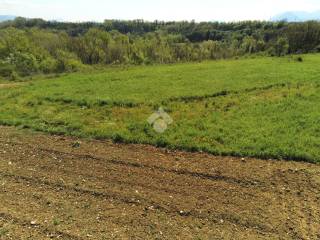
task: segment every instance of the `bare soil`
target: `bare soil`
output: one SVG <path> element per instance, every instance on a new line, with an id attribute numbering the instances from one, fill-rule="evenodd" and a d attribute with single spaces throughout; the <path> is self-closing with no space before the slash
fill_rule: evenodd
<path id="1" fill-rule="evenodd" d="M 320 166 L 298 162 L 217 157 L 200 153 L 173 152 L 148 146 L 138 145 L 119 145 L 104 141 L 81 140 L 62 136 L 50 136 L 7 127 L 0 127 L 0 239 L 30 239 L 34 240 L 53 239 L 280 239 L 320 239 Z"/>

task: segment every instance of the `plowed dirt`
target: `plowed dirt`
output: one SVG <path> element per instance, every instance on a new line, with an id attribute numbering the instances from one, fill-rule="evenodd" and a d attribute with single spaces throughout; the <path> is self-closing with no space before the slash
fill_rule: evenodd
<path id="1" fill-rule="evenodd" d="M 200 153 L 173 152 L 148 146 L 138 145 L 119 145 L 104 141 L 81 140 L 67 137 L 51 136 L 0 126 L 0 239 L 30 239 L 34 240 L 53 239 L 313 239 L 320 239 L 320 166 L 298 162 L 217 157 Z"/>

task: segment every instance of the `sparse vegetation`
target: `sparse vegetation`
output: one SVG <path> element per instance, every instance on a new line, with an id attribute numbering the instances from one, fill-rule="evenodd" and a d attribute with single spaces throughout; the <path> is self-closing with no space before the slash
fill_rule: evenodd
<path id="1" fill-rule="evenodd" d="M 3 227 L 0 227 L 0 237 L 4 237 L 9 231 L 9 230 Z"/>
<path id="2" fill-rule="evenodd" d="M 60 220 L 55 218 L 54 220 L 53 218 L 53 225 L 56 226 L 60 225 L 61 223 L 61 221 Z"/>

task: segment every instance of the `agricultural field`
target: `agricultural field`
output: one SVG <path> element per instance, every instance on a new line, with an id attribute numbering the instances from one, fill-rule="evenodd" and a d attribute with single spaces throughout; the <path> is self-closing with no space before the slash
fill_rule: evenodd
<path id="1" fill-rule="evenodd" d="M 282 159 L 315 162 L 320 162 L 320 68 L 320 55 L 316 54 L 302 55 L 302 61 L 298 61 L 298 56 L 289 56 L 280 58 L 264 57 L 254 57 L 231 60 L 211 61 L 200 63 L 127 67 L 109 67 L 104 70 L 69 74 L 55 77 L 31 80 L 18 84 L 3 83 L 0 89 L 0 123 L 4 125 L 17 126 L 57 134 L 62 134 L 95 139 L 111 139 L 115 142 L 148 144 L 167 148 L 211 153 L 217 155 Z M 151 114 L 161 107 L 173 120 L 166 131 L 159 135 L 147 121 Z"/>
<path id="2" fill-rule="evenodd" d="M 320 239 L 320 216 L 319 197 L 320 187 L 320 140 L 320 54 L 311 54 L 300 56 L 289 56 L 280 58 L 264 57 L 255 57 L 197 63 L 145 66 L 111 66 L 77 73 L 28 78 L 23 81 L 0 80 L 0 240 L 29 239 L 35 240 L 52 239 L 80 240 L 87 239 L 307 239 Z M 164 120 L 159 122 L 159 116 Z"/>
<path id="3" fill-rule="evenodd" d="M 297 1 L 283 0 L 278 5 L 271 1 L 236 0 L 180 1 L 101 1 L 66 1 L 52 0 L 8 1 L 0 0 L 0 240 L 142 240 L 320 240 L 320 5 L 320 1 Z"/>
<path id="4" fill-rule="evenodd" d="M 270 239 L 319 239 L 320 217 L 319 193 L 320 189 L 320 165 L 288 161 L 264 161 L 250 158 L 222 157 L 201 153 L 189 153 L 156 148 L 144 145 L 127 145 L 95 140 L 87 140 L 62 136 L 52 136 L 9 127 L 0 127 L 0 240 L 30 239 L 35 240 L 60 239 L 66 240 L 143 239 L 241 239 L 245 240 Z"/>

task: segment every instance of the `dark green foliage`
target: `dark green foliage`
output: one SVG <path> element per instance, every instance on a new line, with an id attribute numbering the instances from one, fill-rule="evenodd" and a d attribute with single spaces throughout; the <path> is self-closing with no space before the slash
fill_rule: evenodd
<path id="1" fill-rule="evenodd" d="M 274 56 L 278 56 L 278 57 L 286 55 L 288 53 L 289 47 L 288 40 L 286 38 L 282 37 L 280 37 L 276 42 L 269 50 L 271 55 Z"/>
<path id="2" fill-rule="evenodd" d="M 243 56 L 249 54 L 268 54 L 272 56 L 283 56 L 287 54 L 313 52 L 320 52 L 320 22 L 297 23 L 252 21 L 227 23 L 207 22 L 198 23 L 192 22 L 146 22 L 141 20 L 127 21 L 107 20 L 103 23 L 67 23 L 47 21 L 40 19 L 33 19 L 17 18 L 13 21 L 4 22 L 0 24 L 0 76 L 13 79 L 19 76 L 26 76 L 38 73 L 52 73 L 71 72 L 83 69 L 85 65 L 104 64 L 144 64 L 185 62 L 194 61 L 212 60 Z"/>
<path id="3" fill-rule="evenodd" d="M 13 74 L 14 70 L 14 66 L 8 63 L 4 62 L 0 62 L 0 76 L 8 78 Z"/>

